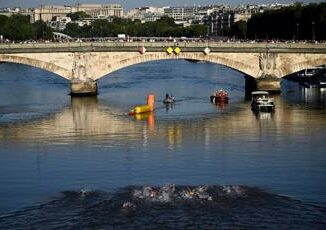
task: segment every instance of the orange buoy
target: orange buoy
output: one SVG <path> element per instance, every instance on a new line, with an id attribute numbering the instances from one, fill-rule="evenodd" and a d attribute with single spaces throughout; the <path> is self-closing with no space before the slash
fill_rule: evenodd
<path id="1" fill-rule="evenodd" d="M 147 105 L 150 106 L 152 112 L 154 109 L 155 98 L 154 94 L 149 94 L 147 98 Z"/>

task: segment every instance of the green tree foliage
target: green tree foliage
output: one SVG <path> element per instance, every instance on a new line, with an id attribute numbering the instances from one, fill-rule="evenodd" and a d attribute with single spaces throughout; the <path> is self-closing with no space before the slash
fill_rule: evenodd
<path id="1" fill-rule="evenodd" d="M 232 25 L 231 29 L 231 33 L 235 38 L 240 39 L 245 39 L 247 35 L 247 24 L 246 22 L 241 20 L 242 21 L 238 21 Z"/>
<path id="2" fill-rule="evenodd" d="M 175 23 L 174 19 L 167 16 L 162 16 L 161 18 L 156 21 L 156 23 L 162 26 L 166 26 L 175 27 L 176 24 Z"/>
<path id="3" fill-rule="evenodd" d="M 110 24 L 107 20 L 101 19 L 103 20 L 97 20 L 92 23 L 91 27 L 91 31 L 90 31 L 92 36 L 95 37 L 105 37 L 112 36 L 113 32 L 113 26 L 111 22 Z"/>
<path id="4" fill-rule="evenodd" d="M 18 15 L 11 15 L 5 22 L 3 26 L 1 26 L 3 30 L 3 34 L 5 38 L 7 38 L 11 40 L 23 40 L 32 39 L 34 34 L 33 26 L 30 24 L 28 16 Z"/>
<path id="5" fill-rule="evenodd" d="M 67 17 L 70 17 L 72 21 L 74 21 L 84 18 L 90 18 L 91 16 L 86 13 L 82 11 L 78 11 L 80 12 L 71 13 L 67 14 Z"/>
<path id="6" fill-rule="evenodd" d="M 291 6 L 279 10 L 269 11 L 253 15 L 251 19 L 248 22 L 248 38 L 269 39 L 303 39 L 310 40 L 314 38 L 318 40 L 326 40 L 326 3 L 323 2 L 318 4 L 314 3 L 304 6 L 298 3 Z"/>
<path id="7" fill-rule="evenodd" d="M 193 37 L 202 37 L 207 36 L 208 30 L 207 26 L 203 25 L 192 25 L 188 27 L 185 27 L 183 30 L 183 34 L 180 34 L 180 36 Z"/>
<path id="8" fill-rule="evenodd" d="M 66 26 L 65 30 L 62 32 L 72 37 L 80 38 L 81 37 L 89 37 L 90 33 L 90 29 L 92 29 L 88 26 L 85 26 L 81 27 L 77 25 L 79 24 L 73 23 L 68 23 Z"/>
<path id="9" fill-rule="evenodd" d="M 52 29 L 47 26 L 46 23 L 40 20 L 38 21 L 37 21 L 33 24 L 33 28 L 35 36 L 35 37 L 37 40 L 42 39 L 52 39 L 53 36 Z"/>
<path id="10" fill-rule="evenodd" d="M 82 27 L 78 27 L 77 24 L 69 23 L 66 28 L 63 32 L 73 37 L 115 37 L 119 34 L 126 34 L 130 36 L 157 37 L 167 37 L 171 36 L 176 37 L 180 36 L 195 37 L 205 36 L 207 33 L 207 27 L 203 25 L 193 25 L 189 27 L 184 27 L 175 24 L 174 19 L 164 16 L 158 20 L 154 22 L 147 22 L 142 24 L 139 20 L 134 20 L 118 18 L 116 17 L 112 19 L 112 22 L 102 19 L 93 21 L 90 26 Z"/>
<path id="11" fill-rule="evenodd" d="M 46 23 L 42 21 L 38 21 L 33 24 L 30 23 L 30 17 L 16 14 L 9 17 L 5 16 L 0 16 L 0 34 L 4 36 L 4 38 L 16 41 L 30 40 L 45 39 L 52 39 L 52 30 L 48 27 L 47 27 Z"/>
<path id="12" fill-rule="evenodd" d="M 0 35 L 4 35 L 5 33 L 5 25 L 9 19 L 7 16 L 1 15 L 0 16 Z"/>

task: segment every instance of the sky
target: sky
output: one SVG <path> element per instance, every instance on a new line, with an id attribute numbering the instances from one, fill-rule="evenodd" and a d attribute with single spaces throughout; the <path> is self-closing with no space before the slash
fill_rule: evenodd
<path id="1" fill-rule="evenodd" d="M 41 5 L 41 3 L 44 5 L 74 5 L 77 3 L 96 3 L 100 4 L 107 3 L 116 3 L 121 4 L 125 12 L 133 8 L 145 6 L 188 6 L 201 5 L 201 6 L 213 4 L 226 4 L 230 5 L 247 4 L 257 4 L 280 3 L 291 3 L 298 0 L 221 0 L 223 1 L 215 0 L 0 0 L 0 8 L 9 7 L 37 7 Z M 307 3 L 316 2 L 323 2 L 316 0 L 299 0 L 299 2 Z"/>

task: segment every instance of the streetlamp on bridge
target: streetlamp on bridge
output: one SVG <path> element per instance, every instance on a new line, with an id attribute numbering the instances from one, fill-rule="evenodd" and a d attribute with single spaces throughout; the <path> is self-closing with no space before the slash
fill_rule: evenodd
<path id="1" fill-rule="evenodd" d="M 312 21 L 312 39 L 314 42 L 315 38 L 315 23 L 316 22 Z"/>
<path id="2" fill-rule="evenodd" d="M 296 24 L 296 40 L 299 40 L 299 25 L 301 24 L 297 23 Z"/>

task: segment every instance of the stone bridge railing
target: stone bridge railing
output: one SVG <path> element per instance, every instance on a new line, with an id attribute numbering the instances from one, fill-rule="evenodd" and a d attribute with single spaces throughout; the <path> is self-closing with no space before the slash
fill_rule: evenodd
<path id="1" fill-rule="evenodd" d="M 324 43 L 317 44 L 311 43 L 243 43 L 229 42 L 231 43 L 223 42 L 67 42 L 65 43 L 28 43 L 16 44 L 6 43 L 0 44 L 0 53 L 27 53 L 50 52 L 98 52 L 121 51 L 129 52 L 137 50 L 140 47 L 146 47 L 147 51 L 152 52 L 164 52 L 167 47 L 175 47 L 177 46 L 181 48 L 183 52 L 202 52 L 204 48 L 209 47 L 212 52 L 251 52 L 262 53 L 267 52 L 290 53 L 326 53 L 326 44 Z"/>

